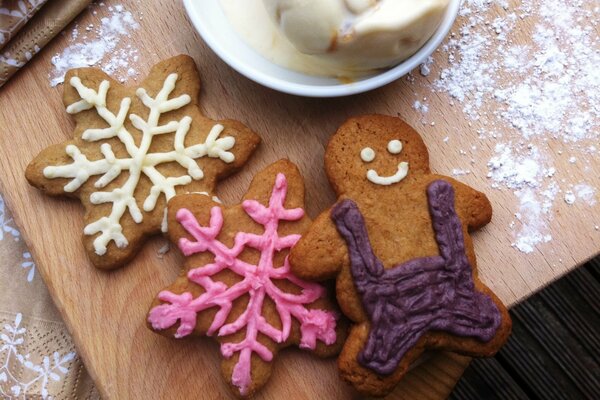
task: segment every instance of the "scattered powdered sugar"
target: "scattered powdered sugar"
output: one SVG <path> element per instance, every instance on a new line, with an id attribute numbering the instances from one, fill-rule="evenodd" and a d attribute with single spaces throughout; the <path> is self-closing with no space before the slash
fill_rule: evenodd
<path id="1" fill-rule="evenodd" d="M 549 242 L 552 238 L 550 234 L 545 233 L 549 227 L 547 221 L 551 218 L 550 214 L 552 203 L 559 190 L 557 184 L 552 179 L 556 171 L 554 167 L 545 166 L 545 161 L 538 148 L 534 146 L 530 146 L 525 154 L 515 154 L 515 147 L 512 142 L 507 143 L 498 143 L 495 148 L 495 154 L 488 163 L 488 178 L 492 180 L 491 187 L 500 189 L 504 187 L 512 190 L 519 201 L 519 208 L 515 215 L 516 221 L 511 222 L 511 228 L 518 230 L 515 240 L 511 245 L 525 253 L 532 253 L 536 244 Z"/>
<path id="2" fill-rule="evenodd" d="M 555 196 L 555 192 L 550 189 L 543 190 L 541 197 L 536 190 L 529 187 L 524 187 L 514 192 L 519 199 L 519 210 L 515 214 L 515 218 L 521 226 L 519 233 L 512 244 L 512 246 L 525 253 L 529 253 L 533 252 L 537 244 L 550 242 L 552 238 L 550 234 L 544 233 L 548 228 L 547 216 L 553 200 Z M 517 226 L 517 222 L 513 221 L 511 227 Z"/>
<path id="3" fill-rule="evenodd" d="M 429 109 L 429 106 L 425 103 L 418 100 L 413 103 L 413 109 L 423 114 L 424 114 L 428 113 Z"/>
<path id="4" fill-rule="evenodd" d="M 452 175 L 455 176 L 461 176 L 470 174 L 471 172 L 470 170 L 458 169 L 457 170 L 456 168 L 452 170 Z"/>
<path id="5" fill-rule="evenodd" d="M 597 202 L 596 197 L 596 188 L 587 184 L 581 183 L 574 186 L 574 191 L 578 199 L 580 199 L 590 206 L 594 206 Z"/>
<path id="6" fill-rule="evenodd" d="M 567 161 L 581 169 L 597 151 L 595 146 L 600 138 L 600 44 L 598 30 L 599 3 L 580 0 L 524 0 L 520 2 L 485 0 L 463 0 L 460 26 L 440 51 L 447 56 L 448 64 L 437 76 L 431 76 L 434 91 L 447 94 L 451 105 L 459 104 L 468 119 L 480 122 L 486 128 L 476 131 L 477 139 L 495 141 L 495 153 L 488 163 L 488 177 L 493 188 L 512 191 L 518 200 L 518 209 L 510 226 L 514 233 L 513 247 L 525 253 L 532 253 L 537 245 L 551 241 L 550 226 L 556 197 L 561 193 L 566 203 L 590 206 L 596 205 L 596 188 L 583 183 L 571 184 L 566 181 L 569 171 L 556 171 L 555 160 Z M 431 74 L 432 60 L 428 59 L 419 72 L 426 76 Z M 412 107 L 423 114 L 423 104 L 417 100 Z M 453 175 L 461 175 L 462 169 L 453 169 Z M 528 39 L 524 41 L 523 34 L 529 30 Z M 564 151 L 570 158 L 561 158 Z"/>
<path id="7" fill-rule="evenodd" d="M 104 7 L 104 3 L 100 3 L 98 7 L 103 15 L 105 10 L 107 15 L 101 18 L 98 28 L 91 24 L 83 28 L 76 25 L 70 36 L 70 44 L 61 52 L 52 57 L 52 63 L 54 67 L 49 76 L 51 86 L 55 86 L 64 81 L 65 74 L 69 69 L 81 67 L 98 66 L 107 73 L 116 77 L 123 82 L 128 77 L 136 78 L 138 74 L 132 65 L 138 61 L 139 51 L 127 40 L 131 31 L 139 28 L 139 23 L 135 20 L 134 16 L 121 5 Z M 92 13 L 98 13 L 94 9 Z"/>
<path id="8" fill-rule="evenodd" d="M 427 124 L 428 122 L 426 118 L 426 115 L 429 111 L 429 106 L 426 101 L 428 99 L 424 98 L 423 97 L 422 101 L 417 100 L 413 103 L 412 108 L 421 114 L 421 123 L 423 124 Z"/>
<path id="9" fill-rule="evenodd" d="M 432 67 L 434 61 L 433 57 L 429 56 L 426 60 L 420 67 L 420 72 L 422 76 L 429 76 L 429 75 L 431 72 L 431 65 Z"/>

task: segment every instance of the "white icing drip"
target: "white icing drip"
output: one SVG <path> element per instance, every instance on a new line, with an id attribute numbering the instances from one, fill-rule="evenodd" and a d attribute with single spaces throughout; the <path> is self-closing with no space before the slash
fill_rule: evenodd
<path id="1" fill-rule="evenodd" d="M 161 232 L 163 233 L 167 233 L 168 231 L 168 211 L 166 207 L 165 207 L 163 215 L 163 218 L 161 222 Z"/>
<path id="2" fill-rule="evenodd" d="M 402 151 L 403 145 L 402 147 L 402 142 L 399 140 L 391 140 L 388 144 L 387 149 L 389 153 L 394 154 L 398 154 Z"/>
<path id="3" fill-rule="evenodd" d="M 136 91 L 136 95 L 150 111 L 147 121 L 134 114 L 128 115 L 134 127 L 142 132 L 141 142 L 139 148 L 125 126 L 125 122 L 131 103 L 131 98 L 124 98 L 121 102 L 119 111 L 116 116 L 106 106 L 106 98 L 110 85 L 108 81 L 103 81 L 96 91 L 85 86 L 78 77 L 71 78 L 70 83 L 78 92 L 81 99 L 67 107 L 67 112 L 73 114 L 94 108 L 98 114 L 109 126 L 106 128 L 88 129 L 83 132 L 82 139 L 88 141 L 96 141 L 117 137 L 124 145 L 131 158 L 117 159 L 109 143 L 103 143 L 100 148 L 104 159 L 89 161 L 76 145 L 67 145 L 66 152 L 73 160 L 72 164 L 46 167 L 43 172 L 46 178 L 74 178 L 63 187 L 66 192 L 73 192 L 79 189 L 91 176 L 103 174 L 93 185 L 97 188 L 103 188 L 115 179 L 124 169 L 130 173 L 127 181 L 120 187 L 108 192 L 95 192 L 90 195 L 90 203 L 95 204 L 112 203 L 111 213 L 86 226 L 83 232 L 87 235 L 101 234 L 94 240 L 95 252 L 99 255 L 105 254 L 109 242 L 113 241 L 121 249 L 129 244 L 122 232 L 121 219 L 127 210 L 136 223 L 142 222 L 143 216 L 134 195 L 142 173 L 148 177 L 153 185 L 143 204 L 143 210 L 147 212 L 154 210 L 159 197 L 163 193 L 167 201 L 176 194 L 175 187 L 203 178 L 204 173 L 195 160 L 202 157 L 218 158 L 227 163 L 234 162 L 235 156 L 229 151 L 235 144 L 235 139 L 231 137 L 218 138 L 224 129 L 219 123 L 213 126 L 204 143 L 196 144 L 186 148 L 184 143 L 193 119 L 186 115 L 179 121 L 172 121 L 159 126 L 161 114 L 181 108 L 190 103 L 191 99 L 189 95 L 185 94 L 172 99 L 167 98 L 175 88 L 178 74 L 170 74 L 166 79 L 160 92 L 153 98 L 148 95 L 145 89 L 141 88 Z M 160 135 L 174 133 L 174 150 L 164 153 L 148 153 L 154 136 Z M 157 170 L 155 166 L 169 162 L 176 162 L 186 169 L 189 175 L 174 177 L 165 176 Z M 166 225 L 166 217 L 160 227 L 164 233 Z"/>
<path id="4" fill-rule="evenodd" d="M 167 208 L 165 208 L 163 218 L 161 222 L 161 232 L 166 233 L 168 232 L 168 227 Z M 222 204 L 222 202 L 216 195 L 210 196 L 209 192 L 204 191 L 200 191 L 202 192 L 190 192 L 190 194 L 197 194 L 204 195 L 212 198 L 211 199 L 211 200 L 217 203 Z"/>
<path id="5" fill-rule="evenodd" d="M 408 162 L 402 162 L 398 164 L 398 168 L 397 172 L 393 175 L 384 177 L 380 176 L 375 170 L 371 169 L 367 171 L 367 179 L 373 183 L 380 185 L 389 185 L 400 182 L 402 180 L 407 176 L 408 172 Z"/>
<path id="6" fill-rule="evenodd" d="M 208 192 L 204 191 L 200 191 L 202 192 L 190 192 L 193 194 L 197 194 L 204 195 L 210 197 L 212 201 L 221 204 L 223 204 L 219 197 L 214 195 L 212 197 Z"/>
<path id="7" fill-rule="evenodd" d="M 368 147 L 361 149 L 361 151 L 360 156 L 363 161 L 368 163 L 373 161 L 375 157 L 375 152 L 372 148 Z"/>

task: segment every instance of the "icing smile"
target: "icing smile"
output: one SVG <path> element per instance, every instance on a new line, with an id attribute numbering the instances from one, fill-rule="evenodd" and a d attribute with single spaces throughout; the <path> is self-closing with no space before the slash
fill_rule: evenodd
<path id="1" fill-rule="evenodd" d="M 386 186 L 400 182 L 407 176 L 409 167 L 408 162 L 399 162 L 397 172 L 390 176 L 381 176 L 373 169 L 368 169 L 366 176 L 369 181 L 375 184 Z M 375 159 L 376 155 L 375 151 L 371 147 L 366 147 L 361 150 L 360 156 L 363 162 L 368 163 L 372 162 Z M 397 155 L 402 151 L 402 143 L 398 140 L 391 140 L 388 144 L 387 149 L 390 154 Z"/>
<path id="2" fill-rule="evenodd" d="M 383 185 L 391 185 L 399 182 L 407 176 L 408 172 L 408 162 L 402 162 L 398 164 L 398 169 L 396 173 L 390 176 L 380 176 L 375 170 L 371 169 L 367 171 L 367 179 L 372 182 L 376 184 Z"/>

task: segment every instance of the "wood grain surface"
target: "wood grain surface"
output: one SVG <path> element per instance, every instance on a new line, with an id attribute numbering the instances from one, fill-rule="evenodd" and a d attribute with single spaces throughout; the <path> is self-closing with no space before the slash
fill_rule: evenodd
<path id="1" fill-rule="evenodd" d="M 61 100 L 62 89 L 49 87 L 50 58 L 67 45 L 67 36 L 60 36 L 44 49 L 3 88 L 0 96 L 0 189 L 22 230 L 40 271 L 90 373 L 106 399 L 195 398 L 228 398 L 232 396 L 220 376 L 218 348 L 209 340 L 171 340 L 152 333 L 145 326 L 146 311 L 155 293 L 175 279 L 182 259 L 173 249 L 162 258 L 157 254 L 166 239 L 156 238 L 148 243 L 134 261 L 125 268 L 108 273 L 94 269 L 87 260 L 80 239 L 83 226 L 81 205 L 76 201 L 50 198 L 28 186 L 23 174 L 27 163 L 44 147 L 71 138 L 73 122 L 65 112 Z M 286 156 L 298 164 L 306 179 L 308 213 L 313 217 L 335 201 L 322 167 L 324 147 L 328 138 L 345 119 L 352 115 L 375 112 L 400 116 L 420 131 L 430 150 L 433 170 L 446 175 L 463 160 L 459 150 L 470 146 L 468 139 L 476 137 L 477 124 L 467 122 L 458 107 L 449 107 L 447 99 L 410 85 L 404 79 L 372 92 L 343 99 L 306 99 L 277 93 L 243 78 L 214 55 L 200 39 L 187 20 L 181 2 L 152 2 L 152 7 L 135 0 L 120 1 L 132 13 L 144 12 L 140 29 L 131 32 L 129 40 L 140 52 L 139 72 L 142 77 L 156 61 L 181 53 L 193 56 L 204 79 L 200 102 L 203 113 L 212 119 L 231 118 L 240 120 L 262 136 L 263 143 L 246 168 L 219 186 L 218 195 L 227 203 L 237 203 L 255 173 L 273 161 Z M 595 254 L 600 247 L 600 236 L 587 229 L 590 220 L 600 216 L 576 205 L 557 208 L 554 220 L 553 243 L 527 256 L 511 248 L 512 237 L 508 227 L 513 217 L 514 199 L 510 192 L 488 189 L 486 162 L 493 152 L 492 144 L 480 143 L 472 173 L 464 177 L 463 182 L 488 193 L 495 210 L 494 222 L 474 236 L 481 277 L 506 303 L 511 304 L 558 277 Z M 297 398 L 340 399 L 358 396 L 338 379 L 334 360 L 322 361 L 299 351 L 284 351 L 277 360 L 272 379 L 258 397 L 266 399 Z M 446 397 L 468 363 L 468 358 L 447 354 L 437 354 L 411 372 L 389 399 L 427 398 L 437 399 Z M 435 113 L 436 126 L 420 124 L 421 115 L 410 107 L 415 98 L 427 97 L 431 113 Z M 98 22 L 103 13 L 84 12 L 76 22 L 81 26 Z M 586 173 L 598 187 L 600 177 L 596 166 Z M 442 54 L 436 54 L 436 67 L 444 66 Z M 447 143 L 442 140 L 449 132 L 458 139 Z"/>

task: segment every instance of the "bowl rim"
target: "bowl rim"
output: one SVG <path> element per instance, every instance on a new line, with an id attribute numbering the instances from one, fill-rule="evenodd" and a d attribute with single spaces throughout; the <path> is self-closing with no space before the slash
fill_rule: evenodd
<path id="1" fill-rule="evenodd" d="M 440 25 L 431 38 L 413 55 L 399 64 L 387 70 L 356 82 L 327 85 L 314 85 L 291 82 L 268 74 L 244 62 L 233 53 L 229 51 L 210 29 L 200 22 L 198 3 L 203 3 L 196 0 L 183 0 L 184 6 L 190 20 L 201 37 L 218 57 L 239 73 L 249 79 L 266 87 L 285 93 L 307 97 L 314 97 L 321 98 L 346 96 L 366 92 L 386 85 L 402 77 L 417 67 L 439 47 L 450 31 L 459 13 L 461 0 L 450 0 L 448 7 Z M 250 50 L 256 51 L 249 46 Z"/>

